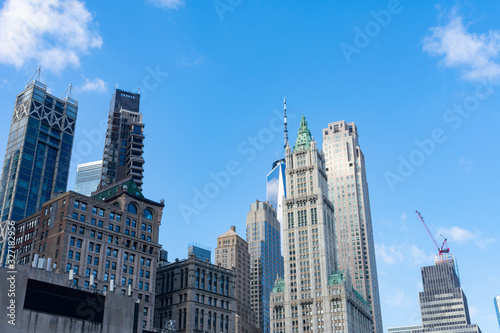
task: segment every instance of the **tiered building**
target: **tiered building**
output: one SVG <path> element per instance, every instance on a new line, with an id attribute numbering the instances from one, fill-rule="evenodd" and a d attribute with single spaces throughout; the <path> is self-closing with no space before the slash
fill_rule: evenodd
<path id="1" fill-rule="evenodd" d="M 158 268 L 157 276 L 155 320 L 155 328 L 162 329 L 169 327 L 175 328 L 174 332 L 204 332 L 231 333 L 235 332 L 236 319 L 235 280 L 234 270 L 225 268 L 220 265 L 214 265 L 205 260 L 201 260 L 193 253 L 185 260 L 178 260 Z"/>
<path id="2" fill-rule="evenodd" d="M 231 226 L 230 230 L 226 232 L 217 238 L 216 257 L 216 263 L 225 268 L 234 270 L 236 281 L 235 285 L 236 313 L 236 332 L 241 333 L 250 333 L 259 332 L 256 323 L 256 317 L 254 312 L 251 307 L 250 298 L 250 256 L 248 248 L 248 243 L 237 234 L 235 226 Z"/>
<path id="3" fill-rule="evenodd" d="M 256 322 L 264 333 L 270 332 L 270 309 L 269 304 L 270 296 L 275 280 L 277 276 L 283 277 L 283 258 L 280 251 L 280 224 L 277 218 L 275 209 L 267 202 L 262 202 L 257 200 L 251 207 L 246 220 L 246 232 L 250 255 L 250 300 L 252 308 L 256 315 Z"/>
<path id="4" fill-rule="evenodd" d="M 159 203 L 145 198 L 140 191 L 133 180 L 129 179 L 94 193 L 93 198 L 71 191 L 67 192 L 44 203 L 38 212 L 18 222 L 16 229 L 16 239 L 15 252 L 20 264 L 39 263 L 58 273 L 73 273 L 73 283 L 83 288 L 124 294 L 129 294 L 140 302 L 140 328 L 152 329 L 155 299 L 156 271 L 160 248 L 158 237 L 164 203 Z"/>
<path id="5" fill-rule="evenodd" d="M 120 181 L 131 177 L 139 188 L 142 189 L 143 181 L 143 170 L 144 161 L 143 157 L 144 137 L 143 133 L 144 127 L 142 116 L 139 109 L 140 95 L 116 89 L 112 98 L 109 112 L 108 121 L 103 157 L 102 174 L 99 188 L 108 186 Z"/>
<path id="6" fill-rule="evenodd" d="M 359 145 L 357 128 L 355 124 L 342 121 L 331 123 L 323 131 L 323 150 L 325 158 L 325 170 L 328 181 L 328 198 L 336 206 L 335 217 L 335 226 L 337 262 L 339 269 L 349 272 L 355 288 L 368 302 L 371 308 L 374 321 L 374 332 L 383 333 L 375 252 L 368 186 L 366 175 L 364 156 Z"/>
<path id="7" fill-rule="evenodd" d="M 284 257 L 284 279 L 278 279 L 271 295 L 271 333 L 298 332 L 346 332 L 367 333 L 372 331 L 373 322 L 369 306 L 363 298 L 352 286 L 349 274 L 337 270 L 335 249 L 334 208 L 327 196 L 327 179 L 324 156 L 318 149 L 315 142 L 312 138 L 304 116 L 301 121 L 296 143 L 293 149 L 286 143 L 286 185 L 287 197 L 284 203 L 283 217 Z"/>

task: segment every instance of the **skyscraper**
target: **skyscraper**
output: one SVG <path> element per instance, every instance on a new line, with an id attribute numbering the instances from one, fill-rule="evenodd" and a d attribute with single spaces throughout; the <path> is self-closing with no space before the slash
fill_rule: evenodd
<path id="1" fill-rule="evenodd" d="M 77 169 L 75 185 L 75 192 L 90 196 L 92 192 L 96 191 L 97 187 L 99 184 L 101 178 L 102 168 L 102 160 L 98 161 L 78 164 Z"/>
<path id="2" fill-rule="evenodd" d="M 284 159 L 279 159 L 273 163 L 272 167 L 272 171 L 267 175 L 266 180 L 266 200 L 276 211 L 276 215 L 280 225 L 279 229 L 281 235 L 283 230 L 282 226 L 283 216 L 283 200 L 286 196 L 285 179 L 285 170 L 286 168 Z M 283 242 L 282 242 L 280 247 L 282 248 Z"/>
<path id="3" fill-rule="evenodd" d="M 459 278 L 456 271 L 453 256 L 447 253 L 436 256 L 436 260 L 435 265 L 421 268 L 423 286 L 424 291 L 419 293 L 422 322 L 422 329 L 413 331 L 415 333 L 425 333 L 449 331 L 464 333 L 477 333 L 481 331 L 477 325 L 471 324 L 466 296 L 461 287 Z"/>
<path id="4" fill-rule="evenodd" d="M 61 99 L 48 93 L 40 67 L 34 74 L 26 85 L 24 91 L 17 95 L 0 181 L 0 201 L 1 221 L 12 220 L 17 221 L 36 212 L 45 201 L 49 200 L 54 193 L 66 191 L 76 119 L 77 115 L 78 103 L 72 96 L 72 86 L 70 85 Z"/>
<path id="5" fill-rule="evenodd" d="M 497 318 L 500 326 L 500 295 L 496 297 L 495 298 L 494 300 L 495 306 L 497 317 Z"/>
<path id="6" fill-rule="evenodd" d="M 276 211 L 266 202 L 261 202 L 257 200 L 251 207 L 250 211 L 247 215 L 246 224 L 246 232 L 250 255 L 250 295 L 251 305 L 257 317 L 257 322 L 263 333 L 270 333 L 269 301 L 274 282 L 277 276 L 283 277 L 283 258 L 280 251 L 280 224 L 276 216 Z"/>
<path id="7" fill-rule="evenodd" d="M 355 123 L 347 123 L 343 120 L 329 124 L 323 131 L 323 149 L 326 163 L 325 168 L 328 181 L 328 196 L 330 200 L 336 207 L 335 218 L 335 229 L 338 268 L 349 272 L 355 284 L 355 288 L 371 305 L 376 333 L 383 333 L 376 263 L 368 187 L 366 175 L 364 156 L 359 146 L 357 129 Z"/>
<path id="8" fill-rule="evenodd" d="M 230 230 L 226 232 L 217 238 L 216 257 L 216 264 L 220 264 L 223 268 L 233 269 L 236 275 L 235 290 L 234 296 L 236 300 L 236 328 L 238 333 L 253 333 L 258 331 L 255 322 L 255 314 L 251 308 L 250 301 L 250 256 L 248 250 L 248 243 L 237 234 L 235 226 L 231 226 Z"/>
<path id="9" fill-rule="evenodd" d="M 112 97 L 111 102 L 108 119 L 108 125 L 103 156 L 102 176 L 99 188 L 107 186 L 127 178 L 131 177 L 139 188 L 142 189 L 143 170 L 144 160 L 142 156 L 144 144 L 143 143 L 144 137 L 143 133 L 144 125 L 142 121 L 142 115 L 139 109 L 140 95 L 116 89 Z"/>
<path id="10" fill-rule="evenodd" d="M 371 332 L 373 323 L 368 304 L 352 286 L 350 276 L 341 271 L 337 271 L 335 251 L 334 208 L 328 199 L 324 156 L 318 149 L 309 131 L 305 117 L 302 116 L 295 145 L 293 149 L 287 144 L 285 149 L 286 153 L 286 183 L 287 197 L 283 205 L 284 269 L 284 280 L 278 279 L 271 295 L 271 329 L 273 333 L 296 332 L 347 332 L 366 333 Z"/>

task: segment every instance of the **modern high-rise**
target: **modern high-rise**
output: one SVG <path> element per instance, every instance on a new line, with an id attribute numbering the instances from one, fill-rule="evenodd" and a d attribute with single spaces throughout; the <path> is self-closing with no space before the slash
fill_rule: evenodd
<path id="1" fill-rule="evenodd" d="M 216 263 L 227 269 L 233 269 L 236 276 L 235 286 L 236 312 L 236 332 L 241 333 L 251 333 L 258 332 L 255 319 L 255 312 L 251 309 L 250 298 L 250 255 L 248 249 L 248 243 L 236 233 L 236 227 L 232 226 L 229 230 L 217 238 L 216 257 Z"/>
<path id="2" fill-rule="evenodd" d="M 196 243 L 190 243 L 188 246 L 188 256 L 195 255 L 195 257 L 199 259 L 199 260 L 211 262 L 211 249 L 208 247 L 204 245 Z"/>
<path id="3" fill-rule="evenodd" d="M 436 256 L 436 261 L 434 266 L 422 267 L 421 270 L 423 286 L 424 291 L 419 293 L 422 322 L 422 329 L 413 331 L 413 333 L 436 333 L 441 332 L 480 333 L 481 331 L 477 324 L 471 324 L 466 296 L 461 287 L 460 282 L 455 266 L 454 260 L 452 255 L 447 253 Z"/>
<path id="4" fill-rule="evenodd" d="M 75 192 L 90 196 L 92 192 L 96 191 L 99 184 L 101 178 L 102 168 L 102 160 L 98 161 L 78 164 L 77 169 L 75 185 Z"/>
<path id="5" fill-rule="evenodd" d="M 494 301 L 497 317 L 499 324 L 500 326 L 500 295 L 496 297 L 495 297 Z"/>
<path id="6" fill-rule="evenodd" d="M 78 106 L 78 102 L 72 96 L 72 89 L 71 84 L 60 99 L 48 93 L 40 67 L 26 85 L 24 91 L 17 95 L 7 145 L 0 183 L 0 203 L 1 221 L 12 220 L 17 221 L 35 213 L 43 203 L 50 199 L 54 193 L 66 191 Z"/>
<path id="7" fill-rule="evenodd" d="M 276 215 L 280 225 L 280 234 L 282 233 L 283 209 L 283 201 L 286 196 L 285 177 L 285 171 L 286 167 L 284 159 L 279 159 L 274 162 L 272 166 L 272 171 L 267 175 L 266 180 L 266 200 L 276 211 Z M 283 243 L 283 240 L 280 247 L 282 252 L 283 249 L 282 247 Z"/>
<path id="8" fill-rule="evenodd" d="M 269 301 L 272 289 L 277 276 L 283 277 L 283 260 L 280 249 L 280 224 L 277 218 L 275 209 L 267 202 L 262 202 L 257 200 L 252 204 L 246 220 L 246 236 L 249 248 L 250 256 L 250 295 L 251 305 L 256 315 L 256 321 L 263 333 L 270 333 Z"/>
<path id="9" fill-rule="evenodd" d="M 338 269 L 344 270 L 350 273 L 355 288 L 368 302 L 371 307 L 374 321 L 374 332 L 383 333 L 378 281 L 369 195 L 364 156 L 359 145 L 357 128 L 355 124 L 342 121 L 331 123 L 323 131 L 323 150 L 325 158 L 325 169 L 328 182 L 328 198 L 336 206 L 335 219 L 335 228 Z"/>
<path id="10" fill-rule="evenodd" d="M 327 196 L 327 178 L 323 153 L 319 151 L 308 127 L 306 119 L 303 115 L 293 151 L 288 142 L 285 149 L 286 161 L 286 186 L 287 196 L 283 203 L 284 271 L 284 279 L 277 279 L 271 295 L 271 333 L 305 332 L 324 333 L 322 332 L 365 333 L 371 332 L 373 323 L 368 304 L 353 287 L 349 275 L 337 270 L 335 251 L 334 208 Z"/>
<path id="11" fill-rule="evenodd" d="M 102 173 L 101 180 L 99 188 L 104 187 L 128 178 L 132 178 L 138 187 L 142 190 L 143 178 L 143 170 L 144 161 L 143 156 L 144 138 L 143 131 L 144 127 L 142 115 L 139 110 L 140 94 L 137 94 L 116 89 L 112 97 L 110 106 L 103 158 Z"/>

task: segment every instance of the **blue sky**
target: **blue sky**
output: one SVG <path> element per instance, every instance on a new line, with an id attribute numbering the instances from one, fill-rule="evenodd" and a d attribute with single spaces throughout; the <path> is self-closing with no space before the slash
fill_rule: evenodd
<path id="1" fill-rule="evenodd" d="M 104 128 L 113 87 L 141 92 L 141 108 L 146 126 L 144 195 L 154 200 L 166 199 L 160 238 L 171 259 L 187 257 L 187 244 L 194 241 L 215 248 L 216 238 L 234 224 L 244 237 L 246 214 L 254 200 L 265 200 L 265 178 L 274 160 L 283 156 L 283 135 L 274 125 L 282 109 L 283 96 L 287 97 L 290 138 L 294 143 L 301 114 L 305 114 L 314 137 L 321 143 L 322 129 L 330 122 L 341 120 L 357 122 L 361 147 L 365 155 L 370 193 L 384 328 L 420 323 L 418 293 L 422 288 L 419 267 L 433 264 L 434 246 L 414 212 L 420 210 L 435 235 L 444 234 L 459 265 L 462 285 L 468 297 L 472 319 L 485 333 L 498 331 L 492 298 L 500 293 L 499 218 L 496 209 L 499 197 L 500 91 L 500 27 L 498 2 L 444 1 L 437 5 L 430 1 L 184 1 L 180 0 L 130 1 L 5 1 L 0 10 L 0 133 L 0 151 L 4 151 L 15 98 L 40 63 L 49 89 L 55 95 L 61 95 L 71 81 L 75 87 L 79 105 L 71 178 L 67 189 L 73 189 L 76 164 L 102 158 Z M 230 171 L 230 177 L 211 191 L 211 199 L 197 200 L 196 191 L 203 192 L 217 174 Z"/>

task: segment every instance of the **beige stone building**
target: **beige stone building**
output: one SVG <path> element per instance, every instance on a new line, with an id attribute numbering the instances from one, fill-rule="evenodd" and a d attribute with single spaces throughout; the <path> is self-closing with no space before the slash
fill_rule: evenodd
<path id="1" fill-rule="evenodd" d="M 357 128 L 355 124 L 342 121 L 331 123 L 323 131 L 323 150 L 325 158 L 325 169 L 328 181 L 328 198 L 336 206 L 335 219 L 336 248 L 338 268 L 350 272 L 355 289 L 365 298 L 372 309 L 374 321 L 374 332 L 383 333 L 376 262 L 369 196 L 364 157 L 359 145 Z"/>
<path id="2" fill-rule="evenodd" d="M 250 256 L 248 248 L 248 243 L 236 233 L 236 226 L 231 226 L 230 230 L 226 232 L 217 238 L 217 246 L 215 250 L 215 262 L 225 268 L 233 269 L 236 275 L 235 295 L 236 301 L 236 333 L 248 333 L 259 332 L 256 321 L 256 316 L 251 307 L 250 300 Z"/>
<path id="3" fill-rule="evenodd" d="M 353 288 L 348 274 L 337 270 L 335 251 L 334 216 L 334 208 L 327 196 L 327 182 L 324 156 L 318 149 L 307 126 L 307 123 L 303 115 L 293 151 L 287 141 L 286 148 L 286 189 L 287 197 L 284 201 L 283 215 L 284 261 L 284 279 L 278 279 L 271 295 L 271 333 L 307 332 L 322 333 L 331 332 L 354 333 L 370 333 L 372 328 L 372 318 L 368 304 Z"/>

